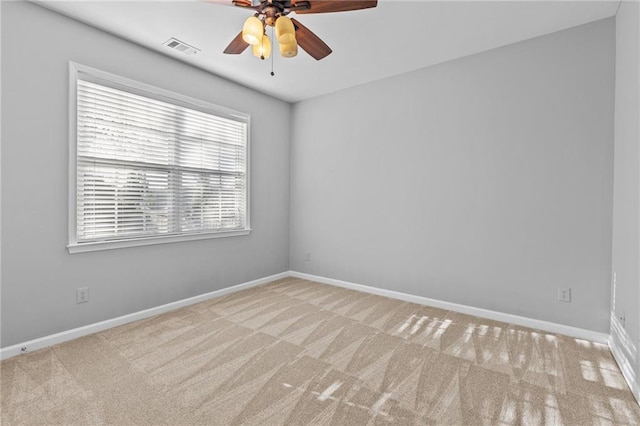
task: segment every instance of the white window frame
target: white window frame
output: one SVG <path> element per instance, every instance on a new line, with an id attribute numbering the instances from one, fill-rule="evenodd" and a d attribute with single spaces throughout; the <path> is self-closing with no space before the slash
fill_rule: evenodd
<path id="1" fill-rule="evenodd" d="M 75 253 L 150 245 L 246 235 L 250 232 L 250 115 L 222 107 L 197 99 L 136 81 L 87 66 L 76 63 L 70 61 L 69 66 L 69 189 L 68 198 L 68 243 L 67 248 L 70 253 Z M 97 241 L 79 242 L 77 235 L 77 79 L 81 73 L 110 82 L 132 93 L 210 113 L 220 117 L 245 121 L 247 126 L 245 183 L 246 221 L 244 229 L 228 231 L 208 231 L 196 233 L 128 238 L 119 240 L 115 239 Z"/>

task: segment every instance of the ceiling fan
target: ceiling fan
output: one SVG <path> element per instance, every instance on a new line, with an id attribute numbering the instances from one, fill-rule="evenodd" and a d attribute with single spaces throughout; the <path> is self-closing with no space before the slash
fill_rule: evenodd
<path id="1" fill-rule="evenodd" d="M 299 46 L 311 56 L 317 60 L 323 59 L 332 52 L 331 48 L 309 29 L 296 20 L 287 16 L 293 12 L 299 14 L 340 12 L 372 8 L 377 6 L 377 0 L 206 0 L 210 2 L 226 4 L 253 10 L 254 14 L 246 20 L 242 30 L 231 42 L 224 51 L 225 54 L 241 54 L 249 45 L 253 45 L 253 54 L 263 60 L 271 55 L 271 41 L 266 33 L 266 27 L 270 26 L 274 28 L 280 51 L 283 57 L 296 57 Z"/>

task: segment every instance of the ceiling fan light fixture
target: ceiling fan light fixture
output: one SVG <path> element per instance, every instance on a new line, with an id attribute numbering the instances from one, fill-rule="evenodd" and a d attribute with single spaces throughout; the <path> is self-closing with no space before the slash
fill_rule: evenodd
<path id="1" fill-rule="evenodd" d="M 290 18 L 283 16 L 279 16 L 275 23 L 275 30 L 277 39 L 280 44 L 288 44 L 295 43 L 296 40 L 295 35 L 295 30 L 294 25 Z"/>
<path id="2" fill-rule="evenodd" d="M 271 41 L 265 33 L 262 37 L 261 42 L 253 46 L 253 54 L 257 57 L 263 59 L 269 58 L 271 54 L 271 48 L 272 50 Z"/>
<path id="3" fill-rule="evenodd" d="M 242 39 L 247 43 L 251 45 L 256 45 L 260 43 L 262 39 L 264 32 L 264 27 L 261 20 L 254 16 L 250 16 L 245 22 L 243 26 L 242 35 Z"/>
<path id="4" fill-rule="evenodd" d="M 293 57 L 297 55 L 298 47 L 298 39 L 303 50 L 316 60 L 320 60 L 332 53 L 331 48 L 315 34 L 296 19 L 286 16 L 293 12 L 304 14 L 352 11 L 377 7 L 378 0 L 207 0 L 214 3 L 225 3 L 253 11 L 254 15 L 246 21 L 241 32 L 237 34 L 225 49 L 224 54 L 237 55 L 245 51 L 249 45 L 255 46 L 261 43 L 264 30 L 267 26 L 275 27 L 269 42 L 271 47 L 275 48 L 272 43 L 278 42 L 282 56 L 287 57 Z M 260 57 L 264 57 L 263 53 L 264 47 L 258 47 L 253 51 L 256 56 L 260 53 Z"/>
<path id="5" fill-rule="evenodd" d="M 279 45 L 280 51 L 282 56 L 286 58 L 291 58 L 296 56 L 298 52 L 298 46 L 294 39 L 293 43 L 284 44 L 280 43 Z"/>

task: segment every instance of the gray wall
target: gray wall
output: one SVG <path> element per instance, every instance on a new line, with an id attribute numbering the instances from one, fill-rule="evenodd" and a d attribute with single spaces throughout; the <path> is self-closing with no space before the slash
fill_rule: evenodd
<path id="1" fill-rule="evenodd" d="M 613 235 L 613 270 L 616 274 L 616 282 L 614 288 L 613 303 L 616 316 L 626 315 L 626 336 L 613 336 L 631 340 L 636 349 L 640 348 L 640 172 L 640 131 L 639 127 L 640 105 L 640 5 L 636 2 L 623 1 L 616 17 L 616 76 L 615 99 L 615 157 Z M 636 377 L 640 377 L 640 359 L 634 359 L 638 355 L 624 351 L 625 345 L 619 345 L 636 371 Z"/>
<path id="2" fill-rule="evenodd" d="M 285 127 L 273 127 L 271 116 L 289 116 L 291 105 L 257 93 L 28 3 L 2 2 L 2 311 L 2 347 L 274 274 L 288 270 L 289 130 Z M 68 64 L 70 60 L 173 91 L 251 114 L 251 217 L 253 232 L 248 236 L 69 255 L 67 252 L 68 138 Z M 90 286 L 90 303 L 75 304 L 75 288 Z"/>
<path id="3" fill-rule="evenodd" d="M 292 270 L 605 332 L 609 330 L 611 258 L 614 71 L 614 20 L 608 19 L 295 104 L 293 110 L 291 175 L 290 265 Z M 557 302 L 557 287 L 572 287 L 574 300 L 570 304 Z M 303 260 L 306 251 L 311 252 L 311 262 Z"/>

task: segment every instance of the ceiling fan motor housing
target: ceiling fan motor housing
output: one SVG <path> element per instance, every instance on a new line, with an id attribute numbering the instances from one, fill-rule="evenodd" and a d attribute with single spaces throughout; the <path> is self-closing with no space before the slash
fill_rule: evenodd
<path id="1" fill-rule="evenodd" d="M 263 12 L 265 16 L 265 24 L 270 26 L 274 26 L 276 21 L 278 17 L 283 16 L 282 12 L 278 10 L 275 6 L 267 6 L 263 11 Z"/>

